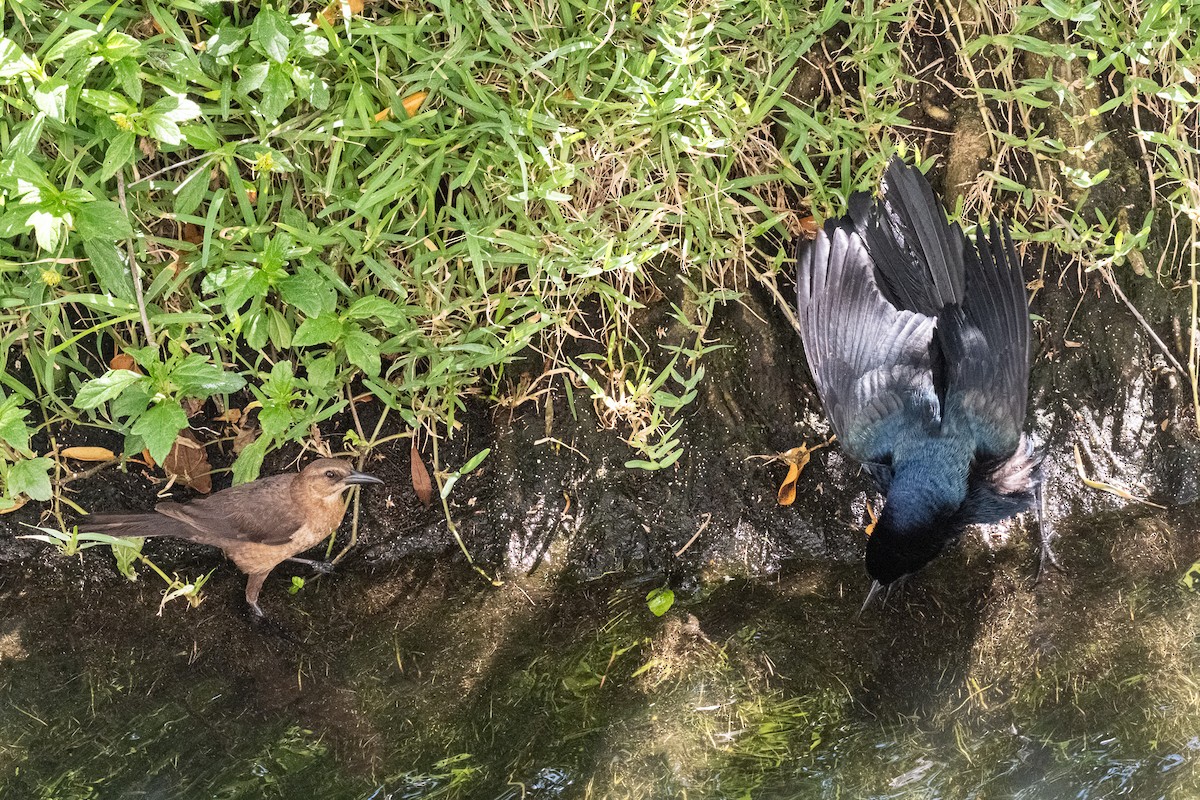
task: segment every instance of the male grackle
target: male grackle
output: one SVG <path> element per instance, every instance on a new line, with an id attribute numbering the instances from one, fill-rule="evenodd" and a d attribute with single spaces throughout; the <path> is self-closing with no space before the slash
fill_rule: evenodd
<path id="1" fill-rule="evenodd" d="M 1020 266 L 1005 225 L 993 218 L 988 236 L 980 230 L 973 246 L 957 224 L 951 226 L 922 173 L 895 157 L 886 169 L 879 198 L 858 192 L 850 201 L 849 217 L 828 221 L 814 242 L 800 244 L 797 260 L 797 298 L 802 339 L 813 380 L 844 451 L 867 469 L 887 498 L 866 548 L 866 569 L 874 582 L 869 600 L 881 587 L 921 569 L 970 524 L 996 522 L 1032 508 L 1040 514 L 1041 455 L 1022 431 L 1026 411 L 1031 324 Z M 1054 563 L 1048 541 L 1042 540 L 1043 563 Z"/>
<path id="2" fill-rule="evenodd" d="M 80 529 L 122 537 L 167 536 L 218 547 L 248 576 L 245 598 L 255 615 L 262 616 L 257 600 L 263 582 L 272 569 L 285 560 L 299 561 L 327 572 L 328 564 L 293 557 L 317 544 L 335 531 L 343 517 L 345 508 L 341 496 L 346 489 L 355 484 L 382 483 L 379 478 L 353 470 L 347 461 L 335 459 L 319 459 L 307 465 L 301 472 L 272 476 L 222 490 L 209 497 L 183 505 L 171 502 L 159 503 L 153 513 L 91 515 L 81 520 Z"/>

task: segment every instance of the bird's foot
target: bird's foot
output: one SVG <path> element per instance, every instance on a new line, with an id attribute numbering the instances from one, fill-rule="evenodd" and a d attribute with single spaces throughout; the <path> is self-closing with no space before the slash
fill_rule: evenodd
<path id="1" fill-rule="evenodd" d="M 1052 535 L 1043 537 L 1039 544 L 1039 563 L 1035 580 L 1035 585 L 1039 584 L 1050 574 L 1059 574 L 1065 571 L 1054 550 L 1052 543 L 1053 539 L 1058 537 Z"/>
<path id="2" fill-rule="evenodd" d="M 334 566 L 333 562 L 325 561 L 318 561 L 309 559 L 297 558 L 294 557 L 287 560 L 306 565 L 319 574 L 331 574 L 334 570 Z"/>

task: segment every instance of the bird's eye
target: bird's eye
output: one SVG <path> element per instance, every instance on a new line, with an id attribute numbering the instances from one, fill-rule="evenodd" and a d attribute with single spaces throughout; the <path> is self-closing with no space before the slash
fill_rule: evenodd
<path id="1" fill-rule="evenodd" d="M 337 473 L 333 470 L 326 470 L 325 476 L 330 479 L 334 479 L 337 477 Z"/>

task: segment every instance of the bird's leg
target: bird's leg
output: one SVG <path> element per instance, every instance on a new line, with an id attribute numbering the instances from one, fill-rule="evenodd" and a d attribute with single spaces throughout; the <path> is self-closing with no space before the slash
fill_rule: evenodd
<path id="1" fill-rule="evenodd" d="M 333 572 L 334 566 L 333 562 L 321 561 L 295 557 L 291 557 L 286 560 L 290 561 L 300 563 L 308 566 L 315 571 L 321 574 L 329 574 Z"/>
<path id="2" fill-rule="evenodd" d="M 1058 537 L 1051 527 L 1047 525 L 1045 514 L 1043 484 L 1040 480 L 1035 487 L 1034 509 L 1038 530 L 1039 566 L 1035 582 L 1040 582 L 1045 575 L 1051 570 L 1062 572 L 1061 565 L 1053 549 L 1053 543 Z"/>
<path id="3" fill-rule="evenodd" d="M 258 597 L 263 584 L 268 573 L 257 573 L 248 575 L 245 596 L 246 601 L 252 612 L 258 617 L 265 617 L 257 602 Z"/>

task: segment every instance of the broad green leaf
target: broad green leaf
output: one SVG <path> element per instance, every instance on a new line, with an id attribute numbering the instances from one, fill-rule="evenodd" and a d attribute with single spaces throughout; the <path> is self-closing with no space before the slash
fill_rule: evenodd
<path id="1" fill-rule="evenodd" d="M 29 411 L 20 407 L 20 399 L 16 397 L 9 397 L 0 404 L 0 438 L 14 449 L 21 451 L 27 450 L 29 444 L 30 431 L 24 421 Z"/>
<path id="2" fill-rule="evenodd" d="M 136 299 L 131 275 L 127 264 L 121 252 L 113 242 L 106 239 L 95 238 L 83 240 L 84 252 L 89 260 L 92 275 L 96 280 L 103 291 L 109 294 L 131 302 Z"/>
<path id="3" fill-rule="evenodd" d="M 392 328 L 399 326 L 406 326 L 408 320 L 403 310 L 393 302 L 375 295 L 370 295 L 358 298 L 346 312 L 346 316 L 351 319 L 363 319 L 373 317 L 377 319 L 387 327 Z"/>
<path id="4" fill-rule="evenodd" d="M 10 496 L 24 494 L 34 501 L 48 501 L 53 497 L 53 491 L 48 472 L 53 468 L 53 462 L 50 458 L 40 457 L 18 461 L 8 470 L 6 492 Z"/>
<path id="5" fill-rule="evenodd" d="M 327 344 L 336 341 L 343 333 L 343 323 L 333 313 L 325 313 L 305 320 L 297 329 L 293 338 L 293 347 L 301 347 L 319 344 Z"/>
<path id="6" fill-rule="evenodd" d="M 128 387 L 140 381 L 147 380 L 144 376 L 129 370 L 110 370 L 103 375 L 82 385 L 77 394 L 73 405 L 80 409 L 92 409 L 118 396 Z"/>
<path id="7" fill-rule="evenodd" d="M 664 615 L 672 606 L 674 602 L 674 594 L 672 590 L 668 588 L 656 588 L 648 593 L 646 600 L 648 608 L 655 616 L 660 617 Z"/>
<path id="8" fill-rule="evenodd" d="M 37 73 L 39 69 L 36 61 L 22 51 L 20 47 L 11 40 L 7 38 L 0 37 L 0 81 L 7 82 L 20 75 Z"/>
<path id="9" fill-rule="evenodd" d="M 374 337 L 353 325 L 343 338 L 343 344 L 350 363 L 362 370 L 369 377 L 377 377 L 381 370 L 381 361 L 378 342 Z"/>
<path id="10" fill-rule="evenodd" d="M 161 464 L 166 458 L 180 431 L 188 426 L 187 416 L 177 401 L 166 399 L 151 407 L 136 421 L 131 430 L 132 434 L 141 438 L 154 461 Z"/>
<path id="11" fill-rule="evenodd" d="M 75 215 L 75 229 L 85 239 L 91 238 L 112 240 L 128 238 L 133 235 L 133 230 L 126 215 L 117 204 L 106 200 L 94 200 L 94 201 L 83 204 Z"/>
<path id="12" fill-rule="evenodd" d="M 225 371 L 222 367 L 212 363 L 199 354 L 193 353 L 184 358 L 170 373 L 171 379 L 183 393 L 190 397 L 205 398 L 211 395 L 233 393 L 245 387 L 245 380 L 239 375 Z"/>
<path id="13" fill-rule="evenodd" d="M 101 181 L 106 181 L 112 177 L 125 166 L 133 162 L 135 157 L 135 135 L 128 131 L 121 131 L 110 143 L 100 170 L 99 177 Z"/>
<path id="14" fill-rule="evenodd" d="M 259 104 L 259 110 L 265 119 L 272 121 L 279 119 L 295 97 L 294 86 L 283 65 L 271 65 L 261 89 L 261 100 Z"/>
<path id="15" fill-rule="evenodd" d="M 287 58 L 292 30 L 290 25 L 285 17 L 275 10 L 269 7 L 265 7 L 258 12 L 251 26 L 251 42 L 270 59 L 278 63 L 284 62 Z"/>
<path id="16" fill-rule="evenodd" d="M 336 291 L 314 269 L 301 267 L 293 274 L 279 281 L 277 288 L 281 299 L 288 305 L 300 311 L 307 317 L 315 317 L 324 312 L 330 312 L 334 310 L 337 300 Z"/>
<path id="17" fill-rule="evenodd" d="M 59 122 L 65 121 L 65 112 L 68 86 L 65 81 L 57 77 L 50 77 L 39 85 L 32 93 L 33 100 L 39 111 L 51 118 Z"/>

